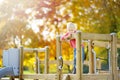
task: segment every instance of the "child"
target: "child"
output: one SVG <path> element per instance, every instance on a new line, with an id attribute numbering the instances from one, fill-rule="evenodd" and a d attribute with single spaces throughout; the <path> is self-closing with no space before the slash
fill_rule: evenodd
<path id="1" fill-rule="evenodd" d="M 76 72 L 76 40 L 74 39 L 69 39 L 73 36 L 71 35 L 76 32 L 76 25 L 74 23 L 70 22 L 68 23 L 67 24 L 67 33 L 61 37 L 61 40 L 69 40 L 71 46 L 74 50 L 74 65 L 73 72 L 71 73 L 75 74 Z M 84 60 L 84 46 L 82 44 L 82 48 L 83 58 Z"/>

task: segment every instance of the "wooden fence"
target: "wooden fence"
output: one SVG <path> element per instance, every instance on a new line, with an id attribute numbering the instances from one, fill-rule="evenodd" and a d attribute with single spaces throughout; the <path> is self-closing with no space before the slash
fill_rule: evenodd
<path id="1" fill-rule="evenodd" d="M 69 65 L 73 63 L 68 61 L 64 62 L 61 56 L 62 56 L 61 45 L 61 41 L 60 36 L 57 36 L 56 39 L 56 49 L 57 61 L 49 61 L 49 49 L 48 47 L 37 49 L 39 48 L 25 48 L 21 47 L 20 50 L 20 73 L 19 78 L 20 80 L 28 78 L 30 79 L 34 79 L 53 80 L 119 80 L 119 73 L 117 65 L 117 48 L 120 47 L 120 40 L 118 40 L 116 34 L 101 34 L 87 33 L 83 33 L 79 31 L 77 31 L 72 37 L 71 39 L 74 38 L 76 39 L 76 53 L 77 51 L 76 60 L 76 74 L 63 74 L 62 71 L 62 67 L 63 63 L 65 63 Z M 95 46 L 104 47 L 108 46 L 108 44 L 111 50 L 110 53 L 110 61 L 109 72 L 108 72 L 104 74 L 96 74 L 95 71 L 94 61 L 96 61 L 93 58 L 94 55 L 92 53 L 92 47 Z M 36 74 L 23 74 L 23 65 L 24 55 L 23 57 L 24 52 L 35 52 L 36 56 Z M 89 49 L 89 74 L 83 74 L 83 66 L 81 50 L 81 46 L 82 40 L 89 40 L 89 45 L 88 43 Z M 45 70 L 44 74 L 39 74 L 38 67 L 38 52 L 45 52 L 45 61 L 43 62 L 41 62 L 45 64 Z M 57 70 L 56 74 L 50 74 L 49 71 L 49 64 L 51 63 L 56 63 L 57 65 Z M 94 46 L 93 44 L 94 42 Z"/>

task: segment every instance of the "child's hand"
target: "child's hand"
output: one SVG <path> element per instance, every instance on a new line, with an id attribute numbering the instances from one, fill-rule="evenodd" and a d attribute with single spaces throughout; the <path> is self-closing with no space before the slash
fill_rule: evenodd
<path id="1" fill-rule="evenodd" d="M 68 33 L 70 34 L 65 38 L 68 40 L 72 38 L 72 33 Z"/>

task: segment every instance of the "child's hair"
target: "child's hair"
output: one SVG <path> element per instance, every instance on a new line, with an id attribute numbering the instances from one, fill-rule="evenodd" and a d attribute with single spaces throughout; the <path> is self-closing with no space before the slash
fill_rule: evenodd
<path id="1" fill-rule="evenodd" d="M 76 29 L 76 25 L 74 23 L 70 22 L 68 22 L 67 25 L 67 30 L 69 30 L 69 28 L 73 28 Z"/>

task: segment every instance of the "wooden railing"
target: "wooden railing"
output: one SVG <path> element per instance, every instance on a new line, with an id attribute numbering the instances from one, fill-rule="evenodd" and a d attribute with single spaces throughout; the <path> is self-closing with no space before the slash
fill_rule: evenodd
<path id="1" fill-rule="evenodd" d="M 76 66 L 77 67 L 76 74 L 62 74 L 62 69 L 58 68 L 61 64 L 61 59 L 60 61 L 59 56 L 63 56 L 61 54 L 61 43 L 60 36 L 57 36 L 56 41 L 56 48 L 57 60 L 53 61 L 49 61 L 48 55 L 49 55 L 48 47 L 40 49 L 35 49 L 25 48 L 21 47 L 20 50 L 20 74 L 19 76 L 20 80 L 22 80 L 24 78 L 39 79 L 43 79 L 43 78 L 47 80 L 119 80 L 119 77 L 117 65 L 117 48 L 120 47 L 119 42 L 120 44 L 120 40 L 117 39 L 116 34 L 101 34 L 87 33 L 83 33 L 79 31 L 76 32 L 76 33 L 72 35 L 73 36 L 71 37 L 76 39 L 76 47 L 77 51 Z M 37 60 L 38 52 L 43 52 L 41 51 L 45 52 L 45 61 L 41 61 L 40 63 L 45 63 L 45 74 L 31 74 L 27 75 L 23 74 L 23 53 L 26 52 L 35 52 L 36 54 L 36 62 L 37 64 Z M 108 73 L 104 74 L 95 74 L 94 67 L 94 63 L 92 51 L 93 46 L 104 47 L 108 47 L 108 45 L 111 49 L 110 60 L 110 69 Z M 90 42 L 88 43 L 89 49 L 89 62 L 87 62 L 87 64 L 89 63 L 89 74 L 83 74 L 83 66 L 81 50 L 81 46 L 82 40 L 87 40 Z M 49 74 L 49 64 L 57 64 L 57 70 L 56 74 Z M 63 61 L 64 64 L 70 65 L 74 62 L 70 61 Z M 36 69 L 37 67 L 38 63 L 37 65 L 36 63 Z M 37 71 L 36 73 L 38 73 Z"/>

